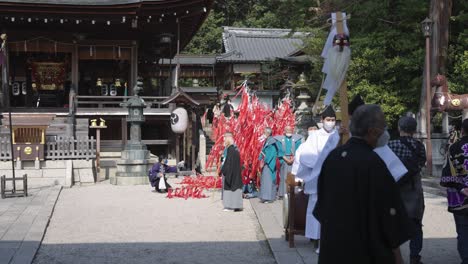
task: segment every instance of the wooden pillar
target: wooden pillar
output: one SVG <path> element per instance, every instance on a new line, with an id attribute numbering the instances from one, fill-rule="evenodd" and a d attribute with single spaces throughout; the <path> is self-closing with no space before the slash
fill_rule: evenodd
<path id="1" fill-rule="evenodd" d="M 180 161 L 180 138 L 179 134 L 175 134 L 176 148 L 176 163 L 179 163 Z"/>
<path id="2" fill-rule="evenodd" d="M 100 147 L 101 139 L 100 135 L 101 130 L 102 129 L 98 128 L 96 130 L 96 168 L 97 172 L 96 177 L 96 182 L 100 182 Z"/>
<path id="3" fill-rule="evenodd" d="M 186 131 L 183 135 L 183 151 L 182 155 L 183 153 L 182 160 L 185 160 L 183 161 L 187 162 L 186 157 L 186 145 L 187 147 L 186 141 L 187 135 L 186 137 L 187 132 Z"/>
<path id="4" fill-rule="evenodd" d="M 136 83 L 138 76 L 138 52 L 137 43 L 136 40 L 133 44 L 133 46 L 131 49 L 131 63 L 130 70 L 131 72 L 130 77 L 129 88 L 128 86 L 129 91 L 128 95 L 133 95 L 133 88 L 136 84 Z"/>
<path id="5" fill-rule="evenodd" d="M 339 89 L 340 106 L 341 112 L 341 126 L 349 129 L 348 101 L 347 86 L 346 78 L 345 78 Z M 336 19 L 337 33 L 340 34 L 344 34 L 344 26 L 343 21 L 345 18 L 342 12 L 337 12 L 336 15 Z M 349 138 L 349 134 L 346 133 L 342 135 L 342 143 L 345 143 Z"/>
<path id="6" fill-rule="evenodd" d="M 431 67 L 430 72 L 431 76 L 431 80 L 438 74 L 446 75 L 447 69 L 446 65 L 447 63 L 448 50 L 449 38 L 449 26 L 451 14 L 452 12 L 453 0 L 430 0 L 430 17 L 433 22 L 431 41 L 430 50 L 431 48 L 430 57 L 431 55 L 430 63 Z"/>
<path id="7" fill-rule="evenodd" d="M 9 92 L 10 92 L 9 85 L 9 57 L 8 46 L 6 42 L 4 46 L 5 61 L 4 65 L 2 67 L 2 107 L 5 109 L 9 107 L 10 106 L 9 97 L 10 99 Z"/>
<path id="8" fill-rule="evenodd" d="M 71 62 L 71 82 L 72 88 L 74 88 L 77 95 L 79 95 L 78 91 L 79 85 L 79 55 L 78 46 L 76 42 L 75 41 L 73 48 Z M 71 106 L 71 102 L 69 102 L 70 104 Z"/>

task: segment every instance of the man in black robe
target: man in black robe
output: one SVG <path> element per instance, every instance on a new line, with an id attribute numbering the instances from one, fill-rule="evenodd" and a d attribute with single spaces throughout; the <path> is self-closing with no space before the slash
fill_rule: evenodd
<path id="1" fill-rule="evenodd" d="M 241 211 L 243 208 L 242 189 L 243 185 L 241 173 L 241 169 L 240 154 L 238 148 L 234 144 L 233 135 L 227 131 L 224 136 L 224 141 L 226 147 L 224 153 L 224 160 L 221 168 L 221 172 L 223 176 L 223 201 L 224 211 Z"/>
<path id="2" fill-rule="evenodd" d="M 373 150 L 384 133 L 386 125 L 383 112 L 378 105 L 363 105 L 356 110 L 353 115 L 350 128 L 353 137 L 345 144 L 332 151 L 324 162 L 318 182 L 318 200 L 313 214 L 321 224 L 321 246 L 319 258 L 319 264 L 355 263 L 364 264 L 387 264 L 402 263 L 399 246 L 409 239 L 410 235 L 408 231 L 409 221 L 396 184 L 385 164 Z"/>
<path id="3" fill-rule="evenodd" d="M 224 115 L 226 118 L 230 118 L 233 114 L 234 108 L 232 104 L 231 105 L 231 100 L 228 98 L 227 98 L 223 107 L 222 111 Z"/>

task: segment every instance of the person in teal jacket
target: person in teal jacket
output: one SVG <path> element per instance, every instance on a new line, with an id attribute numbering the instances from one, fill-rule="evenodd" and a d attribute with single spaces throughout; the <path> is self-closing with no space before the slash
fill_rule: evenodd
<path id="1" fill-rule="evenodd" d="M 285 182 L 286 180 L 287 174 L 291 172 L 295 156 L 295 152 L 299 147 L 302 142 L 303 137 L 297 134 L 293 134 L 293 129 L 290 125 L 285 127 L 284 135 L 275 137 L 277 146 L 279 159 L 281 164 L 280 173 L 280 180 L 278 190 L 278 195 L 279 199 L 282 199 L 286 191 L 286 186 Z"/>
<path id="2" fill-rule="evenodd" d="M 259 159 L 263 161 L 263 165 L 261 177 L 260 196 L 261 202 L 266 203 L 273 202 L 276 198 L 276 161 L 278 154 L 277 140 L 271 136 L 272 132 L 271 128 L 267 127 L 264 132 L 265 139 Z"/>

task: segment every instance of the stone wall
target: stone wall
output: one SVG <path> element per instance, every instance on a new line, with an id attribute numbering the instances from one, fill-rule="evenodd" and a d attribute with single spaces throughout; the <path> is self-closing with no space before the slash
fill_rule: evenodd
<path id="1" fill-rule="evenodd" d="M 54 161 L 49 160 L 45 161 L 41 161 L 39 169 L 37 169 L 34 161 L 23 161 L 19 164 L 15 161 L 15 175 L 19 177 L 27 173 L 28 178 L 28 187 L 31 188 L 55 185 L 61 185 L 66 187 L 70 187 L 75 184 L 83 184 L 94 183 L 96 174 L 95 165 L 95 160 L 62 160 Z M 2 161 L 0 164 L 0 175 L 5 175 L 8 177 L 12 177 L 12 173 L 11 162 Z"/>

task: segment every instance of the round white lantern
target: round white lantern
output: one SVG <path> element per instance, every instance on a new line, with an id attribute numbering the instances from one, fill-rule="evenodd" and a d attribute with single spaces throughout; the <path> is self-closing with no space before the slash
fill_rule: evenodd
<path id="1" fill-rule="evenodd" d="M 188 126 L 188 115 L 187 111 L 183 108 L 179 107 L 174 110 L 171 114 L 170 120 L 171 124 L 171 128 L 174 133 L 176 133 L 180 134 L 184 133 Z"/>

